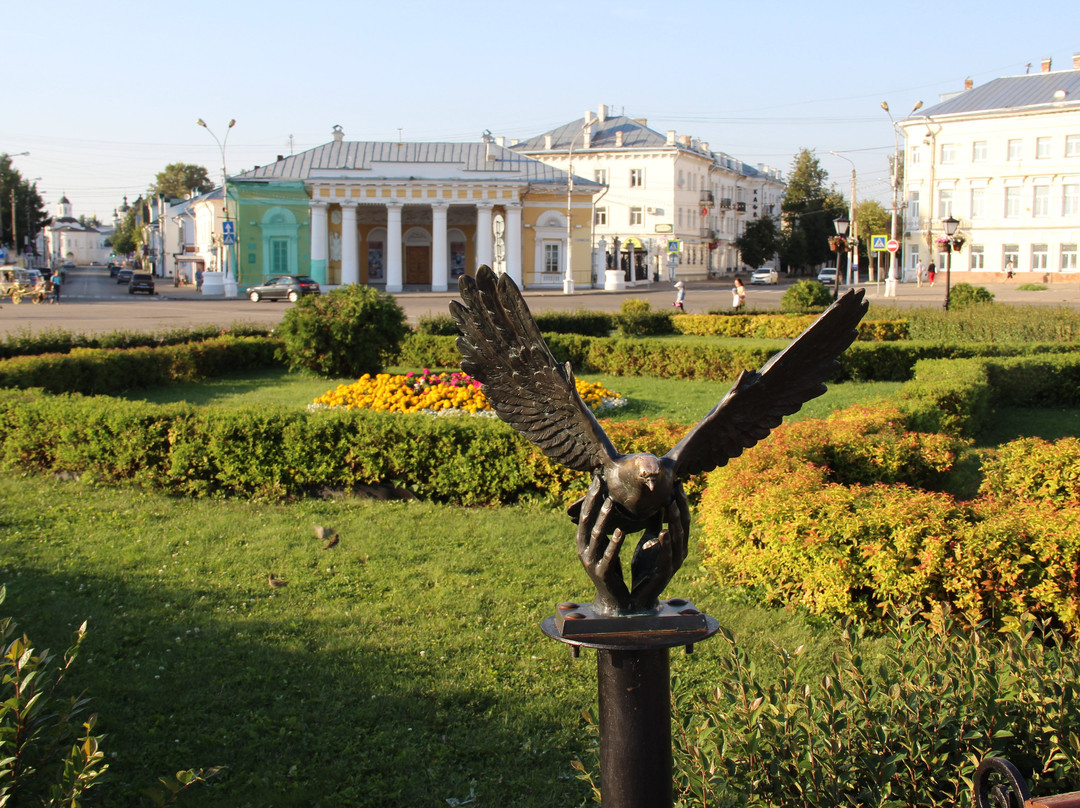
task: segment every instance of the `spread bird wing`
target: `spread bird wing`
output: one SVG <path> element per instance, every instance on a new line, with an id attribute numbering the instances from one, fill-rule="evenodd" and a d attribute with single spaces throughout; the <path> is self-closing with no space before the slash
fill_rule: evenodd
<path id="1" fill-rule="evenodd" d="M 826 382 L 839 367 L 838 356 L 857 338 L 857 327 L 868 307 L 862 290 L 851 290 L 838 300 L 784 350 L 774 356 L 758 371 L 744 371 L 716 407 L 665 456 L 675 463 L 675 472 L 678 477 L 709 471 L 723 465 L 763 439 L 782 422 L 784 416 L 797 412 L 804 403 L 826 392 Z"/>
<path id="2" fill-rule="evenodd" d="M 486 266 L 480 266 L 474 278 L 464 275 L 459 278 L 459 292 L 465 304 L 451 302 L 450 311 L 461 333 L 456 342 L 462 356 L 461 369 L 482 383 L 483 391 L 500 419 L 509 424 L 553 460 L 577 471 L 596 471 L 619 456 L 612 443 L 578 393 L 570 364 L 560 365 L 554 360 L 516 284 L 505 274 L 498 277 Z"/>

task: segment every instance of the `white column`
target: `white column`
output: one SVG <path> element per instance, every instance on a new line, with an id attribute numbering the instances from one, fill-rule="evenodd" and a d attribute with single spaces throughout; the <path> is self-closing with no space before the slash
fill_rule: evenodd
<path id="1" fill-rule="evenodd" d="M 476 260 L 477 266 L 484 264 L 491 266 L 493 262 L 493 239 L 492 226 L 493 210 L 491 204 L 477 204 Z"/>
<path id="2" fill-rule="evenodd" d="M 448 247 L 447 226 L 448 204 L 433 204 L 432 209 L 432 292 L 444 292 L 448 290 Z"/>
<path id="3" fill-rule="evenodd" d="M 523 241 L 522 234 L 522 206 L 517 202 L 506 206 L 506 228 L 505 237 L 506 259 L 506 272 L 519 288 L 523 287 L 522 248 Z"/>
<path id="4" fill-rule="evenodd" d="M 394 293 L 403 291 L 402 219 L 402 203 L 387 203 L 386 288 L 387 293 Z"/>
<path id="5" fill-rule="evenodd" d="M 323 201 L 312 201 L 310 205 L 311 209 L 311 251 L 310 255 L 311 275 L 321 285 L 327 283 L 328 244 L 328 226 L 327 203 Z"/>
<path id="6" fill-rule="evenodd" d="M 357 207 L 355 202 L 342 202 L 342 267 L 341 281 L 343 285 L 359 283 L 360 274 L 359 269 L 359 251 L 357 225 Z"/>

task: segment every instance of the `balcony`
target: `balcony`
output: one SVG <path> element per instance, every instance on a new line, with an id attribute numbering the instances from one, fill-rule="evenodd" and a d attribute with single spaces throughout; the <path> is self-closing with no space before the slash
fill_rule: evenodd
<path id="1" fill-rule="evenodd" d="M 728 198 L 723 198 L 720 200 L 719 207 L 721 209 L 731 209 L 734 207 L 732 199 Z"/>
<path id="2" fill-rule="evenodd" d="M 715 204 L 714 194 L 710 191 L 702 191 L 700 195 L 700 205 L 706 207 L 711 207 Z"/>
<path id="3" fill-rule="evenodd" d="M 745 202 L 737 202 L 735 205 L 735 209 L 740 212 L 745 212 L 747 208 Z"/>

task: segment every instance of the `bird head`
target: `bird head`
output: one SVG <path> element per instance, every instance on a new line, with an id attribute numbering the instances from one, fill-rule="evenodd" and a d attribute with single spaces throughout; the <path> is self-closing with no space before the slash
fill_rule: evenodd
<path id="1" fill-rule="evenodd" d="M 633 466 L 636 471 L 638 479 L 651 491 L 655 490 L 657 484 L 661 475 L 661 470 L 659 459 L 655 456 L 651 454 L 638 454 L 633 457 Z"/>

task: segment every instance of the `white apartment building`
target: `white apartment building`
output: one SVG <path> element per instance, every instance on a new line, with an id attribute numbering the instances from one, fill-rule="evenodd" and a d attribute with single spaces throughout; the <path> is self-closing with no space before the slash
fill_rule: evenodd
<path id="1" fill-rule="evenodd" d="M 898 123 L 905 135 L 903 249 L 908 273 L 918 260 L 945 268 L 947 258 L 939 240 L 944 236 L 942 220 L 951 216 L 959 221 L 963 247 L 952 255 L 952 271 L 963 281 L 987 281 L 1004 278 L 1009 269 L 1021 279 L 1049 282 L 1080 270 L 1080 56 L 1075 55 L 1071 70 L 1052 71 L 1050 60 L 1043 60 L 1040 73 L 1000 78 L 976 88 L 969 79 L 963 91 L 942 98 L 941 102 Z"/>
<path id="2" fill-rule="evenodd" d="M 111 249 L 106 242 L 115 229 L 115 213 L 113 227 L 108 227 L 93 220 L 89 224 L 84 224 L 72 216 L 72 205 L 66 196 L 62 196 L 56 206 L 56 213 L 43 228 L 44 254 L 50 266 L 56 266 L 63 262 L 70 261 L 78 265 L 87 265 L 93 263 L 104 264 L 109 260 Z"/>
<path id="3" fill-rule="evenodd" d="M 624 282 L 633 285 L 657 278 L 690 280 L 721 276 L 743 268 L 733 242 L 743 231 L 747 222 L 761 215 L 778 215 L 786 186 L 779 171 L 762 165 L 754 168 L 726 154 L 712 152 L 708 143 L 671 131 L 661 134 L 649 128 L 646 120 L 613 114 L 607 105 L 600 105 L 595 115 L 590 109 L 582 118 L 525 141 L 506 144 L 510 148 L 579 177 L 591 180 L 606 188 L 592 200 L 594 285 L 604 284 L 604 270 L 622 269 Z M 674 261 L 668 247 L 677 247 Z"/>

